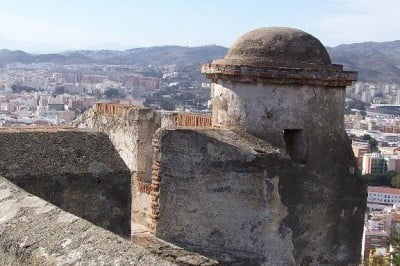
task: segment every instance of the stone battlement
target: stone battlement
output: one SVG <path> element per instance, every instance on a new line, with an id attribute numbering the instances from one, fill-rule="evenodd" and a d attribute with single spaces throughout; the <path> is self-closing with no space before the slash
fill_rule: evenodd
<path id="1" fill-rule="evenodd" d="M 212 125 L 212 120 L 210 115 L 204 115 L 185 113 L 178 113 L 176 117 L 176 118 L 175 122 L 177 126 L 186 127 L 211 127 Z"/>
<path id="2" fill-rule="evenodd" d="M 152 109 L 136 106 L 130 105 L 126 105 L 111 103 L 96 103 L 95 105 L 95 109 L 98 113 L 103 114 L 107 114 L 116 115 L 120 117 L 125 118 L 131 114 L 136 112 L 138 110 L 150 110 Z"/>
<path id="3" fill-rule="evenodd" d="M 69 212 L 88 220 L 93 223 L 126 237 L 130 235 L 130 203 L 131 199 L 130 184 L 130 172 L 115 150 L 107 135 L 85 130 L 60 128 L 34 130 L 24 129 L 0 130 L 0 174 L 20 187 L 52 203 Z M 102 206 L 101 210 L 96 206 Z"/>
<path id="4" fill-rule="evenodd" d="M 96 103 L 94 108 L 96 113 L 101 114 L 105 114 L 114 115 L 119 117 L 123 119 L 130 117 L 138 117 L 138 113 L 141 111 L 153 112 L 157 115 L 162 116 L 162 113 L 155 112 L 151 109 L 143 107 L 130 105 L 126 105 L 110 103 Z M 192 113 L 176 112 L 167 112 L 168 116 L 164 116 L 164 119 L 172 119 L 173 124 L 177 126 L 188 127 L 211 127 L 211 115 L 204 115 Z"/>
<path id="5" fill-rule="evenodd" d="M 150 245 L 144 246 L 133 243 L 83 219 L 65 211 L 50 203 L 21 189 L 4 178 L 0 176 L 0 265 L 7 265 L 216 265 L 217 262 L 200 255 L 153 241 Z"/>

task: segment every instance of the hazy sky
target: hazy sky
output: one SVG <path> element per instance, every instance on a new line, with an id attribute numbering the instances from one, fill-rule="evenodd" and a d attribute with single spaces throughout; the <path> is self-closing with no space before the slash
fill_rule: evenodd
<path id="1" fill-rule="evenodd" d="M 10 48 L 32 46 L 32 51 L 41 47 L 45 49 L 121 48 L 173 44 L 194 46 L 208 44 L 215 44 L 228 46 L 243 33 L 256 28 L 268 26 L 285 26 L 294 27 L 307 31 L 320 39 L 325 45 L 332 46 L 344 43 L 371 41 L 387 41 L 400 39 L 400 0 L 198 0 L 59 0 L 0 0 L 0 38 L 0 45 L 15 46 Z"/>

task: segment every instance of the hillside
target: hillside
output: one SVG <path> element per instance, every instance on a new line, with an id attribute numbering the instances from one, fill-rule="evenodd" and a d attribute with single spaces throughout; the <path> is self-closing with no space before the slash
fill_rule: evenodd
<path id="1" fill-rule="evenodd" d="M 171 46 L 160 46 L 145 48 L 136 48 L 123 51 L 107 50 L 86 50 L 70 51 L 59 54 L 29 54 L 22 51 L 0 50 L 0 64 L 19 63 L 44 63 L 67 64 L 84 64 L 88 63 L 111 64 L 129 64 L 152 65 L 164 65 L 169 64 L 188 65 L 205 63 L 224 56 L 227 49 L 224 47 L 212 45 L 207 46 L 193 47 Z"/>
<path id="2" fill-rule="evenodd" d="M 122 51 L 110 50 L 86 50 L 70 51 L 59 54 L 30 54 L 20 51 L 0 50 L 0 64 L 19 63 L 44 63 L 67 64 L 85 64 L 89 63 L 110 64 L 124 64 L 157 65 L 176 64 L 180 66 L 201 64 L 224 56 L 227 50 L 225 47 L 214 45 L 208 45 L 197 47 L 167 46 L 160 46 L 145 48 L 135 48 Z M 331 56 L 333 63 L 343 64 L 345 69 L 359 71 L 359 81 L 389 81 L 400 82 L 400 40 L 398 41 L 377 43 L 370 42 L 340 45 L 336 47 L 327 47 L 328 51 Z"/>
<path id="3" fill-rule="evenodd" d="M 327 48 L 333 62 L 336 63 L 343 64 L 346 69 L 357 70 L 359 73 L 359 80 L 366 81 L 391 81 L 400 82 L 400 40 L 397 41 L 387 42 L 376 43 L 378 42 L 370 42 L 340 45 L 333 48 Z"/>

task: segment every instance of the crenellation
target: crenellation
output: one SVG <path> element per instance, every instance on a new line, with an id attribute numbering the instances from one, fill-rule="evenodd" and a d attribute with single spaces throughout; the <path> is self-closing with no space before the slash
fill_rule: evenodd
<path id="1" fill-rule="evenodd" d="M 143 244 L 136 244 L 88 221 L 67 212 L 36 196 L 30 194 L 0 176 L 0 204 L 11 206 L 14 212 L 10 215 L 7 208 L 0 208 L 0 235 L 0 265 L 158 265 L 218 265 L 218 262 L 197 254 L 148 238 Z"/>

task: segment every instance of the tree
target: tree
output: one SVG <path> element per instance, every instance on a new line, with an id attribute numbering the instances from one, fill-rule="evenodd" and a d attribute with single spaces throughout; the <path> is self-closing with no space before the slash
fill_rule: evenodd
<path id="1" fill-rule="evenodd" d="M 393 248 L 393 252 L 391 252 L 391 258 L 390 262 L 394 265 L 400 265 L 400 235 L 396 230 L 392 230 L 391 233 L 390 239 L 389 241 Z"/>
<path id="2" fill-rule="evenodd" d="M 372 138 L 367 142 L 369 143 L 369 147 L 372 153 L 373 152 L 377 152 L 378 150 L 378 146 L 377 148 L 378 142 L 377 143 L 376 139 Z"/>
<path id="3" fill-rule="evenodd" d="M 65 88 L 63 87 L 56 87 L 53 94 L 56 95 L 60 95 L 65 93 Z"/>
<path id="4" fill-rule="evenodd" d="M 372 137 L 368 134 L 364 134 L 362 138 L 364 140 L 370 140 Z"/>
<path id="5" fill-rule="evenodd" d="M 26 86 L 16 85 L 18 84 L 13 84 L 11 87 L 12 91 L 15 93 L 19 93 L 23 91 L 24 91 L 28 92 L 35 91 L 35 88 L 30 87 Z"/>
<path id="6" fill-rule="evenodd" d="M 107 99 L 114 99 L 120 97 L 120 93 L 118 89 L 112 88 L 110 88 L 106 90 L 104 94 Z"/>
<path id="7" fill-rule="evenodd" d="M 394 177 L 395 175 L 396 177 L 396 172 L 392 171 L 388 171 L 390 172 L 382 173 L 376 173 L 368 174 L 364 175 L 364 176 L 367 181 L 368 185 L 373 186 L 391 186 L 391 182 Z"/>
<path id="8" fill-rule="evenodd" d="M 355 109 L 364 111 L 366 110 L 365 105 L 365 103 L 360 100 L 356 99 L 353 99 L 347 103 L 347 108 L 350 109 Z"/>
<path id="9" fill-rule="evenodd" d="M 365 111 L 361 110 L 360 113 L 363 117 L 364 119 L 366 117 L 367 113 Z"/>
<path id="10" fill-rule="evenodd" d="M 375 266 L 389 266 L 390 264 L 388 260 L 383 257 L 374 255 L 371 254 L 368 265 Z"/>
<path id="11" fill-rule="evenodd" d="M 400 174 L 397 174 L 397 175 L 393 177 L 391 181 L 391 185 L 396 188 L 400 188 Z"/>
<path id="12" fill-rule="evenodd" d="M 171 111 L 175 110 L 175 106 L 174 105 L 171 101 L 165 100 L 163 99 L 160 103 L 160 105 L 161 109 L 169 111 Z"/>

